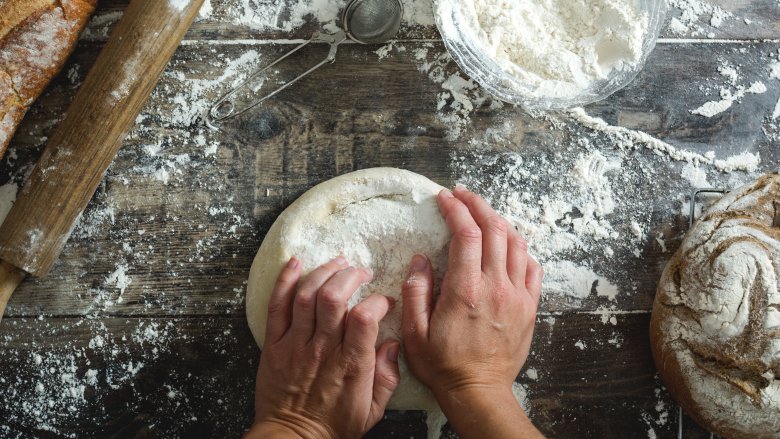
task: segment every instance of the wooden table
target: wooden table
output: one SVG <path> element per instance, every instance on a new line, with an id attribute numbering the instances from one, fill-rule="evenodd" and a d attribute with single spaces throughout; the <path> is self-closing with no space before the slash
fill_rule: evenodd
<path id="1" fill-rule="evenodd" d="M 343 45 L 336 61 L 245 117 L 228 124 L 224 133 L 210 130 L 193 114 L 227 90 L 236 74 L 224 67 L 244 55 L 255 68 L 290 47 L 290 40 L 307 38 L 316 27 L 313 23 L 290 33 L 254 30 L 212 18 L 194 24 L 50 276 L 25 282 L 13 297 L 0 328 L 0 436 L 219 437 L 236 437 L 251 424 L 253 385 L 259 354 L 245 322 L 244 299 L 248 269 L 265 232 L 283 208 L 313 184 L 354 169 L 378 166 L 402 166 L 448 186 L 465 178 L 488 197 L 505 161 L 520 158 L 539 175 L 519 184 L 535 197 L 566 187 L 556 172 L 581 149 L 620 157 L 626 177 L 612 176 L 618 205 L 610 220 L 625 237 L 632 218 L 648 226 L 638 256 L 617 244 L 612 255 L 576 249 L 558 258 L 587 262 L 620 289 L 615 301 L 592 294 L 579 301 L 549 293 L 541 307 L 529 368 L 537 372 L 536 380 L 522 373 L 532 419 L 550 437 L 677 437 L 677 408 L 656 376 L 648 345 L 648 323 L 656 284 L 665 263 L 681 241 L 688 221 L 681 211 L 691 185 L 680 177 L 683 163 L 648 149 L 619 150 L 613 137 L 582 127 L 566 113 L 532 116 L 517 108 L 482 105 L 470 112 L 458 136 L 436 108 L 443 86 L 424 64 L 444 52 L 435 27 L 402 28 L 401 42 L 381 60 L 374 47 Z M 780 93 L 780 81 L 769 77 L 768 66 L 780 50 L 780 8 L 775 0 L 711 0 L 736 16 L 718 29 L 705 27 L 714 40 L 685 39 L 666 33 L 640 76 L 626 89 L 585 110 L 613 125 L 642 130 L 679 148 L 726 157 L 745 151 L 762 155 L 757 173 L 720 173 L 705 165 L 713 185 L 734 185 L 776 168 L 780 153 L 777 126 L 770 118 Z M 48 134 L 58 122 L 126 2 L 122 0 L 101 1 L 96 17 L 68 66 L 29 113 L 0 168 L 0 185 L 24 180 Z M 724 61 L 739 66 L 743 84 L 761 80 L 769 91 L 747 96 L 726 112 L 708 119 L 689 111 L 714 98 L 725 79 L 716 70 Z M 368 437 L 425 437 L 424 414 L 391 412 Z M 704 438 L 710 435 L 685 419 L 685 438 Z M 298 68 L 316 55 L 305 53 L 291 62 Z M 458 68 L 445 60 L 441 67 L 452 75 Z M 497 127 L 507 128 L 496 138 Z"/>

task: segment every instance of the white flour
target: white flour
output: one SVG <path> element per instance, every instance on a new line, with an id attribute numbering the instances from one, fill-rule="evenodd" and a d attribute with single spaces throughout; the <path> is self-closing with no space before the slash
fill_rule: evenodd
<path id="1" fill-rule="evenodd" d="M 744 187 L 721 199 L 689 233 L 661 279 L 657 300 L 666 316 L 661 320 L 659 337 L 667 354 L 667 360 L 679 362 L 685 385 L 690 391 L 690 397 L 701 407 L 700 416 L 716 424 L 729 423 L 728 427 L 747 435 L 772 436 L 780 427 L 780 337 L 780 294 L 776 275 L 780 243 L 772 232 L 780 183 L 776 175 L 773 181 L 760 187 Z"/>
<path id="2" fill-rule="evenodd" d="M 537 97 L 549 96 L 562 97 L 575 96 L 597 81 L 608 77 L 614 71 L 626 70 L 635 67 L 642 59 L 642 49 L 649 22 L 648 14 L 641 11 L 632 2 L 624 0 L 552 0 L 543 2 L 526 0 L 486 0 L 464 1 L 457 2 L 456 12 L 466 18 L 461 30 L 469 40 L 477 42 L 482 50 L 502 68 L 526 84 L 531 95 Z"/>
<path id="3" fill-rule="evenodd" d="M 714 33 L 707 28 L 720 28 L 727 19 L 733 18 L 733 15 L 723 10 L 720 6 L 711 4 L 701 0 L 668 0 L 669 5 L 679 10 L 679 15 L 673 16 L 670 22 L 669 29 L 673 34 L 677 35 L 688 34 L 694 36 L 705 35 L 714 39 Z"/>
<path id="4" fill-rule="evenodd" d="M 763 94 L 768 90 L 764 83 L 758 81 L 753 83 L 747 89 L 743 86 L 737 86 L 735 91 L 725 88 L 721 89 L 720 95 L 721 99 L 716 101 L 709 101 L 698 108 L 691 111 L 691 113 L 707 117 L 711 117 L 724 112 L 730 108 L 734 103 L 739 101 L 748 94 Z"/>

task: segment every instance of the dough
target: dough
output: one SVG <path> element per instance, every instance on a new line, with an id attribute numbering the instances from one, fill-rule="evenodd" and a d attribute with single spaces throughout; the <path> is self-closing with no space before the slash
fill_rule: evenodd
<path id="1" fill-rule="evenodd" d="M 436 196 L 443 187 L 418 174 L 396 168 L 373 168 L 346 174 L 320 184 L 305 193 L 284 211 L 270 229 L 257 254 L 251 269 L 246 300 L 248 322 L 255 339 L 261 347 L 264 341 L 268 302 L 278 274 L 286 262 L 293 256 L 301 258 L 305 273 L 342 254 L 352 265 L 372 268 L 375 279 L 355 294 L 350 301 L 350 307 L 374 293 L 395 297 L 398 302 L 381 324 L 378 342 L 401 338 L 401 287 L 407 276 L 409 262 L 414 254 L 421 253 L 429 257 L 438 276 L 445 272 L 450 234 L 437 206 Z M 398 410 L 438 410 L 438 406 L 429 390 L 409 374 L 402 352 L 399 361 L 401 381 L 387 408 Z"/>
<path id="2" fill-rule="evenodd" d="M 771 174 L 722 198 L 697 221 L 667 266 L 658 287 L 651 322 L 651 347 L 660 375 L 674 397 L 692 418 L 718 435 L 730 438 L 780 438 L 780 294 L 778 281 L 780 272 L 780 176 Z"/>

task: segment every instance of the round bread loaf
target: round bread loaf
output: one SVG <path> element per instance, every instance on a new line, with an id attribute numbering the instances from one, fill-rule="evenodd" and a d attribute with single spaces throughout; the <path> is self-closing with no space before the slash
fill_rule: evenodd
<path id="1" fill-rule="evenodd" d="M 666 386 L 685 411 L 701 425 L 726 438 L 780 438 L 780 293 L 777 288 L 780 277 L 780 176 L 772 173 L 723 197 L 696 222 L 667 266 L 658 287 L 652 314 L 650 337 L 655 363 Z"/>
<path id="2" fill-rule="evenodd" d="M 51 79 L 59 72 L 76 43 L 79 34 L 86 24 L 95 7 L 97 0 L 0 0 L 0 158 L 2 158 L 15 131 L 29 107 L 43 91 Z"/>

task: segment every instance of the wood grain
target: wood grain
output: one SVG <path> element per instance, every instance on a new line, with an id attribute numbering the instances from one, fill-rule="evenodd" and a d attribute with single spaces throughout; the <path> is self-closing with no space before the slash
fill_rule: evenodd
<path id="1" fill-rule="evenodd" d="M 149 304 L 142 312 L 167 315 L 174 306 L 177 314 L 243 313 L 242 303 L 214 292 L 241 290 L 257 247 L 278 213 L 311 185 L 353 169 L 377 166 L 402 166 L 449 186 L 463 177 L 451 164 L 451 156 L 462 153 L 470 167 L 480 168 L 508 153 L 538 166 L 539 181 L 525 181 L 520 188 L 537 194 L 566 183 L 557 177 L 555 163 L 572 164 L 570 156 L 587 151 L 576 144 L 578 138 L 587 138 L 606 153 L 622 154 L 613 140 L 577 125 L 554 128 L 548 119 L 535 118 L 515 108 L 479 108 L 473 113 L 461 139 L 447 140 L 448 124 L 437 116 L 436 107 L 441 86 L 428 80 L 412 54 L 422 42 L 379 62 L 370 47 L 344 46 L 338 62 L 302 82 L 270 105 L 225 128 L 246 139 L 237 142 L 232 135 L 209 131 L 196 119 L 171 122 L 162 116 L 182 111 L 177 97 L 189 97 L 190 82 L 220 78 L 223 65 L 204 62 L 212 57 L 210 46 L 184 46 L 173 56 L 171 73 L 166 73 L 142 114 L 143 121 L 132 132 L 59 263 L 48 278 L 27 282 L 7 309 L 10 316 L 89 313 L 97 290 L 107 291 L 115 298 L 119 292 L 105 282 L 119 262 L 128 265 L 133 281 L 109 313 L 126 316 Z M 680 148 L 703 154 L 714 150 L 720 158 L 744 152 L 760 153 L 764 170 L 771 170 L 780 158 L 776 143 L 767 139 L 768 120 L 780 95 L 776 88 L 760 95 L 749 95 L 729 111 L 709 119 L 689 112 L 717 94 L 718 86 L 708 95 L 699 90 L 724 81 L 718 71 L 722 61 L 741 66 L 746 85 L 758 80 L 772 86 L 762 54 L 776 52 L 780 45 L 773 43 L 729 44 L 689 44 L 659 45 L 642 74 L 629 87 L 586 111 L 615 125 L 643 130 Z M 594 296 L 578 304 L 551 297 L 543 306 L 544 311 L 575 309 L 592 311 L 612 304 L 623 310 L 650 310 L 660 272 L 687 228 L 687 214 L 681 210 L 680 192 L 687 193 L 693 187 L 679 176 L 684 163 L 671 161 L 645 148 L 625 154 L 624 165 L 647 184 L 615 188 L 619 196 L 616 217 L 628 236 L 630 219 L 648 219 L 650 239 L 642 246 L 640 256 L 618 249 L 617 266 L 611 259 L 581 251 L 570 257 L 577 262 L 599 259 L 604 273 L 618 280 L 622 293 L 615 303 Z M 17 164 L 35 160 L 35 139 L 45 136 L 59 108 L 63 112 L 72 87 L 62 81 L 33 112 L 16 144 Z M 258 50 L 260 59 L 270 59 L 284 48 L 240 45 L 220 46 L 222 55 L 233 60 L 250 50 Z M 511 144 L 483 140 L 476 155 L 468 140 L 505 125 L 513 126 Z M 193 157 L 167 185 L 149 175 L 184 153 Z M 214 156 L 206 157 L 194 139 L 197 134 L 220 146 Z M 207 90 L 199 99 L 215 99 L 225 90 L 224 85 Z M 81 50 L 74 62 L 87 64 L 96 51 Z M 730 175 L 713 173 L 712 184 L 729 184 Z M 163 151 L 151 157 L 145 147 L 161 142 Z M 500 175 L 506 162 L 499 159 L 490 169 Z M 440 44 L 432 46 L 431 59 L 444 50 Z M 474 188 L 488 195 L 489 181 Z M 660 235 L 666 240 L 667 253 L 654 238 Z M 114 211 L 114 218 L 104 216 L 107 209 Z M 735 173 L 735 178 L 748 178 L 746 173 Z M 6 165 L 6 176 L 16 169 Z"/>
<path id="2" fill-rule="evenodd" d="M 7 304 L 13 293 L 26 276 L 25 272 L 6 262 L 0 260 L 0 322 Z"/>
<path id="3" fill-rule="evenodd" d="M 259 354 L 243 318 L 201 317 L 197 318 L 80 318 L 6 319 L 0 346 L 0 379 L 5 380 L 6 397 L 0 404 L 1 432 L 8 436 L 33 433 L 46 435 L 31 412 L 60 389 L 51 378 L 59 380 L 62 361 L 74 365 L 70 372 L 79 380 L 91 369 L 97 371 L 97 384 L 87 386 L 85 400 L 73 400 L 76 416 L 58 406 L 49 411 L 50 420 L 57 421 L 59 433 L 109 437 L 121 431 L 137 431 L 140 437 L 236 437 L 251 424 L 254 380 Z M 648 314 L 619 316 L 617 325 L 601 323 L 599 316 L 576 314 L 540 316 L 529 362 L 518 380 L 528 391 L 528 407 L 533 421 L 550 437 L 625 437 L 628 432 L 645 433 L 651 423 L 658 437 L 671 437 L 677 426 L 674 406 L 655 376 L 647 340 Z M 367 438 L 404 437 L 426 438 L 424 414 L 413 412 L 388 412 L 383 420 Z M 39 383 L 45 386 L 42 402 L 30 397 Z M 668 417 L 659 428 L 650 418 Z M 538 372 L 537 380 L 528 378 L 529 368 Z M 578 341 L 589 347 L 583 351 L 575 345 Z M 154 337 L 147 336 L 150 325 L 154 325 Z M 126 372 L 130 362 L 138 372 Z M 43 358 L 36 368 L 36 355 Z M 32 401 L 26 409 L 20 404 Z M 103 342 L 94 343 L 98 334 Z"/>
<path id="4" fill-rule="evenodd" d="M 277 215 L 307 188 L 334 175 L 370 166 L 401 166 L 450 186 L 473 170 L 486 177 L 473 188 L 493 196 L 493 182 L 518 157 L 536 174 L 509 187 L 538 196 L 567 188 L 560 172 L 574 165 L 572 158 L 595 150 L 622 163 L 626 176 L 612 176 L 617 207 L 611 221 L 624 237 L 633 219 L 649 225 L 638 255 L 617 242 L 612 258 L 598 245 L 566 255 L 571 261 L 589 264 L 616 283 L 620 293 L 615 301 L 591 294 L 581 301 L 546 290 L 528 367 L 536 370 L 538 378 L 519 377 L 528 390 L 532 419 L 550 437 L 644 437 L 675 438 L 677 429 L 677 408 L 655 375 L 647 340 L 647 326 L 656 283 L 668 258 L 680 243 L 687 226 L 684 195 L 693 186 L 681 177 L 684 164 L 643 147 L 625 152 L 614 139 L 572 121 L 566 114 L 535 116 L 508 106 L 496 108 L 486 103 L 471 112 L 459 138 L 450 136 L 452 124 L 436 110 L 444 89 L 424 69 L 444 51 L 433 28 L 402 29 L 402 41 L 381 61 L 372 46 L 342 45 L 337 62 L 296 85 L 274 101 L 217 132 L 206 129 L 195 111 L 225 92 L 235 77 L 225 76 L 229 62 L 248 57 L 247 69 L 277 56 L 290 45 L 241 39 L 304 38 L 318 26 L 313 23 L 291 33 L 240 26 L 215 16 L 195 23 L 179 48 L 48 278 L 25 281 L 10 303 L 0 330 L 0 378 L 11 384 L 9 396 L 0 406 L 0 435 L 47 435 L 33 411 L 18 410 L 46 374 L 48 362 L 73 356 L 80 377 L 90 368 L 98 370 L 99 382 L 88 390 L 89 403 L 53 420 L 63 434 L 84 432 L 92 436 L 182 437 L 237 436 L 251 423 L 251 395 L 258 354 L 244 321 L 243 298 L 247 274 L 258 245 Z M 780 11 L 773 0 L 709 0 L 736 16 L 716 30 L 701 22 L 713 38 L 744 41 L 687 41 L 707 35 L 664 33 L 668 40 L 658 46 L 641 75 L 626 89 L 584 110 L 616 126 L 642 130 L 679 148 L 724 157 L 748 151 L 762 156 L 758 171 L 774 169 L 780 158 L 776 128 L 770 117 L 780 96 L 780 83 L 769 77 L 768 65 L 777 58 L 779 33 Z M 9 159 L 0 163 L 0 185 L 21 180 L 65 111 L 102 45 L 103 33 L 93 23 L 93 36 L 83 39 L 70 65 L 31 111 L 15 139 Z M 733 87 L 718 71 L 724 65 L 739 66 L 742 86 L 761 80 L 769 91 L 745 97 L 725 112 L 710 119 L 690 113 L 703 102 L 719 99 L 721 87 Z M 424 414 L 391 412 L 368 437 L 425 437 Z M 732 185 L 753 177 L 745 172 L 722 173 L 705 166 L 712 185 Z M 108 371 L 118 375 L 129 362 L 146 364 L 134 379 L 107 383 Z M 162 328 L 175 324 L 161 340 L 149 341 L 141 335 L 151 322 Z M 126 6 L 125 0 L 102 1 L 98 17 L 109 17 Z M 685 438 L 710 438 L 687 418 L 683 425 Z M 287 75 L 318 55 L 309 52 L 279 72 Z M 122 288 L 111 277 L 122 267 L 131 282 Z M 450 61 L 440 66 L 447 76 L 459 72 Z M 98 334 L 107 341 L 103 348 L 89 347 Z M 38 366 L 33 359 L 42 352 L 53 353 Z M 162 169 L 171 174 L 166 182 L 155 175 Z M 221 7 L 236 7 L 238 0 L 226 0 Z"/>
<path id="5" fill-rule="evenodd" d="M 37 276 L 45 276 L 58 257 L 79 217 L 94 193 L 127 133 L 155 86 L 158 79 L 204 0 L 197 0 L 175 5 L 168 2 L 137 0 L 129 5 L 124 16 L 76 96 L 65 119 L 57 128 L 32 173 L 26 182 L 0 230 L 0 259 Z"/>

